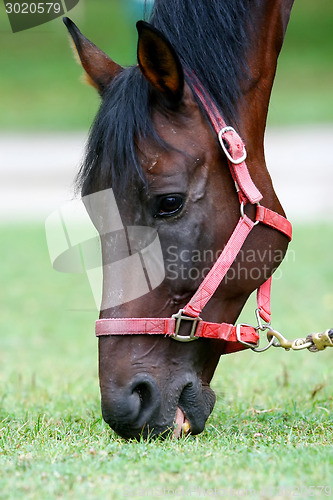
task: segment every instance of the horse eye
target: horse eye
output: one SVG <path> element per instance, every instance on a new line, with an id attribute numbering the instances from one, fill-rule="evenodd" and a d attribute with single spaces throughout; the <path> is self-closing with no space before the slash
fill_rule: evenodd
<path id="1" fill-rule="evenodd" d="M 179 194 L 170 194 L 172 195 L 162 196 L 157 199 L 156 215 L 154 216 L 162 217 L 175 215 L 182 209 L 184 201 L 184 197 Z"/>

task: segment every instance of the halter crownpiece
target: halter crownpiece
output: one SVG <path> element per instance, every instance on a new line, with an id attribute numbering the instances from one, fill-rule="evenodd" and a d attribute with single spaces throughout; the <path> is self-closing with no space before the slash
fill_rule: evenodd
<path id="1" fill-rule="evenodd" d="M 283 216 L 267 208 L 260 205 L 262 195 L 253 182 L 245 162 L 247 155 L 244 143 L 233 127 L 227 126 L 216 106 L 207 96 L 201 84 L 193 74 L 188 76 L 193 86 L 193 90 L 203 106 L 216 133 L 222 149 L 226 156 L 231 174 L 238 194 L 240 206 L 240 218 L 231 236 L 219 257 L 204 279 L 196 292 L 184 308 L 169 318 L 108 318 L 96 320 L 96 336 L 145 334 L 152 335 L 164 335 L 181 342 L 188 342 L 202 338 L 219 339 L 226 342 L 225 354 L 249 348 L 257 350 L 260 330 L 270 329 L 271 311 L 270 305 L 271 277 L 257 289 L 257 311 L 258 327 L 242 324 L 234 325 L 227 323 L 213 323 L 201 320 L 200 314 L 203 309 L 215 292 L 235 260 L 245 241 L 255 225 L 264 224 L 281 232 L 291 241 L 292 231 L 290 222 Z M 258 205 L 254 222 L 244 213 L 244 206 L 249 203 Z M 180 335 L 180 329 L 184 322 L 191 323 L 190 335 Z M 269 346 L 273 344 L 275 337 L 270 340 Z"/>

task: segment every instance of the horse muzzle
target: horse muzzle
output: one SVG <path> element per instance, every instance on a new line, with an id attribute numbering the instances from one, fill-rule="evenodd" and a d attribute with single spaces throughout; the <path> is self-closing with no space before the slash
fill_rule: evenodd
<path id="1" fill-rule="evenodd" d="M 206 421 L 213 409 L 215 402 L 215 393 L 207 386 L 202 386 L 201 381 L 193 377 L 186 376 L 184 380 L 176 385 L 168 386 L 166 383 L 163 391 L 161 391 L 157 382 L 152 376 L 146 373 L 140 373 L 134 376 L 130 383 L 122 387 L 116 387 L 111 382 L 109 386 L 101 385 L 101 401 L 103 418 L 117 434 L 126 439 L 136 439 L 160 436 L 165 437 L 171 434 L 177 438 L 184 433 L 199 434 L 204 430 Z"/>

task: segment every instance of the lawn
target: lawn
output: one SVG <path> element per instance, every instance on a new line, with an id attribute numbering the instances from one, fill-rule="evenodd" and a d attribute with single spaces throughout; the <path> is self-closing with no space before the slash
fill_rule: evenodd
<path id="1" fill-rule="evenodd" d="M 97 314 L 84 276 L 58 274 L 50 267 L 43 228 L 35 225 L 25 226 L 1 227 L 1 260 L 0 277 L 2 285 L 1 313 L 0 418 L 0 499 L 91 499 L 180 497 L 201 498 L 205 495 L 220 498 L 246 497 L 263 499 L 288 498 L 301 492 L 298 498 L 327 497 L 332 486 L 333 446 L 333 391 L 331 380 L 333 351 L 312 354 L 307 351 L 295 353 L 274 349 L 262 354 L 246 352 L 222 358 L 212 385 L 218 395 L 217 404 L 203 434 L 177 441 L 126 442 L 116 437 L 101 419 L 97 370 L 97 344 L 93 332 L 93 323 Z M 331 252 L 333 227 L 318 225 L 296 227 L 290 251 L 274 282 L 273 307 L 273 326 L 291 338 L 331 327 L 333 306 Z M 245 322 L 254 320 L 251 303 L 241 317 Z"/>
<path id="2" fill-rule="evenodd" d="M 0 1 L 0 62 L 1 68 L 0 91 L 1 108 L 0 119 L 0 130 L 58 130 L 87 129 L 90 125 L 98 107 L 99 97 L 92 89 L 80 83 L 81 70 L 74 60 L 64 25 L 60 19 L 29 30 L 13 34 L 4 10 L 4 5 Z M 333 4 L 331 0 L 321 0 L 317 2 L 310 0 L 296 0 L 279 64 L 276 82 L 273 91 L 268 123 L 276 125 L 333 122 L 333 104 L 332 93 L 333 71 L 332 57 L 333 49 Z M 141 15 L 133 10 L 134 0 L 80 0 L 79 4 L 69 14 L 85 34 L 121 65 L 136 64 L 136 36 L 135 21 Z"/>

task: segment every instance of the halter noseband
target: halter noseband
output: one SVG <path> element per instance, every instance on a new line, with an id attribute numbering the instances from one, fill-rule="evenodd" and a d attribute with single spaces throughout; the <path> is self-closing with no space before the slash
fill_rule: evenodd
<path id="1" fill-rule="evenodd" d="M 219 257 L 191 299 L 184 308 L 169 318 L 114 318 L 100 319 L 96 321 L 96 336 L 136 334 L 163 335 L 182 342 L 194 341 L 200 338 L 220 339 L 226 342 L 225 354 L 238 351 L 249 347 L 256 350 L 259 340 L 258 331 L 268 329 L 271 318 L 270 298 L 271 290 L 271 277 L 257 289 L 257 308 L 256 313 L 259 325 L 255 327 L 243 324 L 234 325 L 227 323 L 214 323 L 203 321 L 200 317 L 201 311 L 212 297 L 236 258 L 249 234 L 255 225 L 262 223 L 281 232 L 291 240 L 292 230 L 290 222 L 283 216 L 261 205 L 262 195 L 253 182 L 250 175 L 245 162 L 247 155 L 245 147 L 243 142 L 233 127 L 227 126 L 218 110 L 212 101 L 206 97 L 202 85 L 194 75 L 188 75 L 193 85 L 194 90 L 205 110 L 218 137 L 221 147 L 227 158 L 230 171 L 235 184 L 239 199 L 241 216 L 235 229 Z M 244 206 L 248 203 L 257 206 L 254 222 L 244 213 Z M 181 335 L 180 330 L 183 322 L 191 322 L 190 335 Z M 262 320 L 268 324 L 263 324 Z"/>

